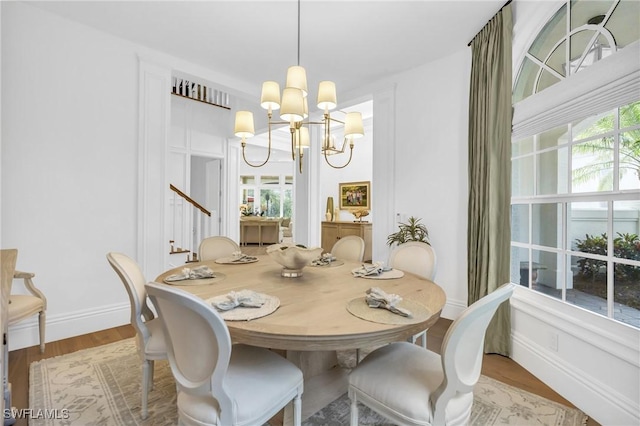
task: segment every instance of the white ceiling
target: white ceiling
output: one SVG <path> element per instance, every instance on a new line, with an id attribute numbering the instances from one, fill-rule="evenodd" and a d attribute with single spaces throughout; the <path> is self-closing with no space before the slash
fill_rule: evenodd
<path id="1" fill-rule="evenodd" d="M 263 80 L 274 80 L 283 83 L 287 67 L 297 63 L 297 27 L 298 5 L 296 0 L 215 1 L 29 1 L 36 6 L 114 35 L 169 54 L 233 77 L 242 83 L 237 89 L 258 95 Z M 392 1 L 372 1 L 300 0 L 301 34 L 300 64 L 307 69 L 309 88 L 314 91 L 318 81 L 328 79 L 336 82 L 339 95 L 388 75 L 413 68 L 462 49 L 500 8 L 506 0 Z"/>
<path id="2" fill-rule="evenodd" d="M 262 81 L 275 80 L 283 87 L 287 68 L 297 63 L 298 1 L 292 0 L 126 1 L 76 1 L 29 1 L 30 4 L 113 35 L 196 64 L 229 77 L 234 89 L 259 99 Z M 333 80 L 337 87 L 339 109 L 348 110 L 340 103 L 341 95 L 396 73 L 414 68 L 465 48 L 469 42 L 504 4 L 505 0 L 450 0 L 446 1 L 356 0 L 300 0 L 300 64 L 306 68 L 309 88 L 313 97 L 320 80 Z M 273 132 L 274 150 L 271 158 L 290 161 L 289 147 L 280 152 L 280 148 L 289 146 L 289 132 Z M 247 155 L 263 158 L 267 142 L 267 135 L 258 135 L 247 142 L 258 146 Z M 364 119 L 372 115 L 372 106 L 369 102 L 349 108 L 363 112 Z"/>

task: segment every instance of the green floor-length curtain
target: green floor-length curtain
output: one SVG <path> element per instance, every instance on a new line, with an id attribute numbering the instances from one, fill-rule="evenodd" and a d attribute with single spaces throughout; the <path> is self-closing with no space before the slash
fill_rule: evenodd
<path id="1" fill-rule="evenodd" d="M 511 99 L 512 71 L 512 22 L 511 7 L 508 3 L 495 15 L 472 41 L 472 60 L 469 115 L 469 194 L 468 227 L 468 301 L 469 305 L 510 280 L 510 223 L 511 167 L 510 163 L 512 110 Z M 509 306 L 506 302 L 500 308 L 488 328 L 485 340 L 485 352 L 511 356 L 511 327 Z"/>

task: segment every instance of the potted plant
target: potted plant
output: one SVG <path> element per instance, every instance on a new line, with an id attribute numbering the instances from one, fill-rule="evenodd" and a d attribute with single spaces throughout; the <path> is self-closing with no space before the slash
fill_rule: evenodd
<path id="1" fill-rule="evenodd" d="M 395 243 L 399 245 L 406 242 L 413 241 L 423 242 L 430 245 L 428 230 L 424 224 L 420 223 L 421 219 L 411 216 L 406 223 L 399 223 L 399 229 L 397 232 L 393 233 L 388 236 L 387 244 L 391 246 Z"/>

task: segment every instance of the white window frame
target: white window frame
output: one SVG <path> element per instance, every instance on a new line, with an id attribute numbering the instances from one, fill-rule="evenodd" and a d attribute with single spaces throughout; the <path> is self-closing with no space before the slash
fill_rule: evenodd
<path id="1" fill-rule="evenodd" d="M 566 301 L 567 278 L 570 271 L 568 263 L 571 255 L 607 261 L 607 316 L 614 320 L 614 270 L 613 263 L 617 263 L 640 266 L 640 262 L 626 259 L 614 258 L 613 253 L 613 205 L 615 201 L 640 200 L 640 190 L 620 191 L 616 178 L 613 190 L 601 193 L 571 193 L 570 185 L 566 194 L 548 195 L 535 195 L 537 190 L 537 154 L 543 151 L 553 150 L 557 148 L 536 151 L 537 147 L 534 143 L 533 153 L 512 157 L 515 159 L 533 155 L 533 173 L 534 195 L 528 196 L 512 197 L 511 204 L 529 205 L 529 236 L 528 243 L 512 241 L 510 246 L 529 249 L 529 283 L 532 283 L 532 255 L 534 250 L 556 253 L 562 256 L 562 260 L 558 262 L 558 268 L 564 275 L 562 289 L 561 300 Z M 636 41 L 564 80 L 522 100 L 514 105 L 512 136 L 512 141 L 518 141 L 575 121 L 635 102 L 640 98 L 640 41 Z M 568 246 L 568 203 L 584 201 L 606 201 L 608 213 L 607 220 L 608 249 L 606 256 L 595 255 L 572 250 Z M 532 205 L 544 203 L 559 203 L 562 207 L 561 228 L 559 235 L 562 241 L 557 247 L 532 245 Z M 566 146 L 569 151 L 569 164 L 568 171 L 570 180 L 571 167 L 570 150 L 574 142 L 570 141 Z M 617 172 L 617 150 L 615 154 Z M 616 133 L 618 124 L 616 119 Z"/>

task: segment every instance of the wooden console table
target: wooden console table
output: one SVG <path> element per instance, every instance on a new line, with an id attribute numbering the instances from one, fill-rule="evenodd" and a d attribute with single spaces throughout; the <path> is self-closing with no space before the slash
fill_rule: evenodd
<path id="1" fill-rule="evenodd" d="M 279 243 L 280 225 L 280 219 L 273 220 L 265 219 L 263 220 L 240 220 L 240 245 L 246 245 L 249 243 L 256 243 L 261 246 L 264 244 L 272 244 Z"/>
<path id="2" fill-rule="evenodd" d="M 368 261 L 372 260 L 372 223 L 368 222 L 334 222 L 322 221 L 321 238 L 321 245 L 325 252 L 331 252 L 334 244 L 340 239 L 346 236 L 353 235 L 361 237 L 365 242 L 364 260 Z"/>

